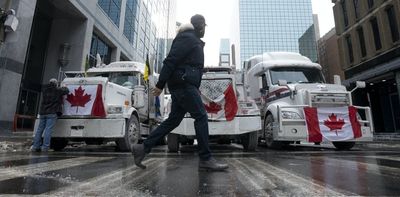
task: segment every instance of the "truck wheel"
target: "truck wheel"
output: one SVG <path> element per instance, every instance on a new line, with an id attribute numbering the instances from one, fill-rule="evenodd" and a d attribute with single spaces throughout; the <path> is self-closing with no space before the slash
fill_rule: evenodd
<path id="1" fill-rule="evenodd" d="M 341 150 L 350 150 L 355 144 L 355 142 L 332 142 L 333 144 L 336 148 L 336 149 Z"/>
<path id="2" fill-rule="evenodd" d="M 270 113 L 266 118 L 264 122 L 264 126 L 263 129 L 265 142 L 267 147 L 274 149 L 280 149 L 283 145 L 283 143 L 278 141 L 274 141 L 273 138 L 273 117 Z"/>
<path id="3" fill-rule="evenodd" d="M 68 142 L 66 139 L 56 138 L 52 138 L 51 141 L 50 148 L 54 150 L 55 151 L 61 151 L 67 146 Z"/>
<path id="4" fill-rule="evenodd" d="M 178 152 L 179 150 L 179 135 L 177 134 L 172 133 L 168 134 L 168 148 L 169 152 Z"/>
<path id="5" fill-rule="evenodd" d="M 120 139 L 118 139 L 117 143 L 119 150 L 124 151 L 131 151 L 131 146 L 138 143 L 140 136 L 140 127 L 138 119 L 135 115 L 132 115 L 129 120 L 126 121 L 126 126 L 125 137 Z"/>
<path id="6" fill-rule="evenodd" d="M 241 138 L 242 144 L 244 148 L 245 151 L 255 151 L 258 144 L 258 135 L 257 131 L 255 131 L 253 132 L 247 133 L 242 135 Z"/>

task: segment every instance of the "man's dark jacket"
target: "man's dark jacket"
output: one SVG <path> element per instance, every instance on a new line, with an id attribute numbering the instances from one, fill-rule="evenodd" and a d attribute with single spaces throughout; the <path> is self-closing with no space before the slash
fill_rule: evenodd
<path id="1" fill-rule="evenodd" d="M 46 85 L 46 86 L 43 92 L 41 106 L 39 114 L 41 115 L 54 114 L 60 113 L 62 110 L 62 96 L 68 94 L 69 90 L 65 87 L 60 88 L 55 84 L 49 83 L 51 84 Z"/>
<path id="2" fill-rule="evenodd" d="M 182 80 L 182 77 L 185 73 L 185 67 L 190 67 L 195 68 L 199 70 L 197 80 L 191 84 L 198 88 L 201 82 L 202 70 L 204 66 L 204 53 L 203 49 L 205 44 L 198 36 L 197 38 L 194 28 L 190 23 L 181 27 L 180 31 L 175 38 L 172 44 L 171 49 L 168 55 L 164 61 L 162 69 L 156 87 L 162 90 L 167 82 L 169 89 L 175 89 L 185 87 L 186 82 Z"/>

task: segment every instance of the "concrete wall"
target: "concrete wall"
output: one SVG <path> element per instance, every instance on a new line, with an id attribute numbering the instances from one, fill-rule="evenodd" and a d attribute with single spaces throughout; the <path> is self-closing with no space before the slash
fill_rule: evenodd
<path id="1" fill-rule="evenodd" d="M 50 33 L 49 42 L 46 61 L 44 74 L 43 79 L 43 84 L 47 83 L 49 79 L 59 77 L 57 76 L 60 66 L 61 66 L 58 60 L 60 53 L 60 46 L 64 43 L 69 43 L 70 47 L 69 54 L 69 63 L 65 67 L 61 67 L 63 71 L 79 71 L 84 68 L 85 54 L 84 56 L 85 43 L 89 43 L 87 41 L 88 38 L 90 43 L 91 35 L 89 39 L 87 35 L 89 32 L 90 36 L 92 31 L 88 32 L 86 30 L 91 28 L 87 26 L 87 21 L 83 19 L 81 20 L 59 19 L 54 19 L 52 24 L 52 28 Z"/>
<path id="2" fill-rule="evenodd" d="M 110 19 L 98 5 L 96 1 L 77 0 L 75 1 L 70 1 L 88 20 L 88 27 L 93 26 L 93 31 L 87 31 L 87 36 L 86 40 L 89 44 L 89 49 L 92 35 L 92 32 L 96 33 L 99 36 L 113 48 L 111 59 L 111 61 L 115 61 L 119 60 L 121 52 L 129 58 L 137 60 L 137 53 L 135 49 L 131 45 L 128 40 L 123 34 L 123 21 L 126 13 L 122 10 L 125 10 L 126 0 L 122 0 L 121 4 L 122 8 L 121 7 L 120 25 L 118 26 L 113 23 Z M 85 54 L 89 54 L 89 50 L 85 53 Z"/>
<path id="3" fill-rule="evenodd" d="M 5 42 L 0 46 L 0 96 L 0 119 L 0 129 L 10 129 L 11 127 L 13 118 L 16 111 L 20 85 L 23 71 L 23 67 L 25 60 L 27 48 L 29 41 L 32 23 L 36 4 L 36 0 L 12 0 L 11 8 L 16 10 L 16 15 L 19 20 L 19 25 L 16 31 L 17 32 L 7 33 Z"/>

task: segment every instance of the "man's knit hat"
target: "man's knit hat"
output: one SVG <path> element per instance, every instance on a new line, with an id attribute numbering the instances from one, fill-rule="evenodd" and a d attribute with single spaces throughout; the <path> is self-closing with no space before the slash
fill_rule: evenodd
<path id="1" fill-rule="evenodd" d="M 196 28 L 199 28 L 200 26 L 204 26 L 206 25 L 205 20 L 205 19 L 202 15 L 198 14 L 197 14 L 193 16 L 192 16 L 190 21 L 192 25 Z"/>

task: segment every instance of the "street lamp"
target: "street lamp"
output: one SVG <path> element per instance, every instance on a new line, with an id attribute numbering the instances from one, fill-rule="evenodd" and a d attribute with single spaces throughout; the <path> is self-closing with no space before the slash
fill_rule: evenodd
<path id="1" fill-rule="evenodd" d="M 71 46 L 70 44 L 65 42 L 60 45 L 59 50 L 58 62 L 60 66 L 59 67 L 58 81 L 61 81 L 62 79 L 62 67 L 64 67 L 68 64 L 70 60 L 69 59 L 69 52 L 71 48 Z"/>

